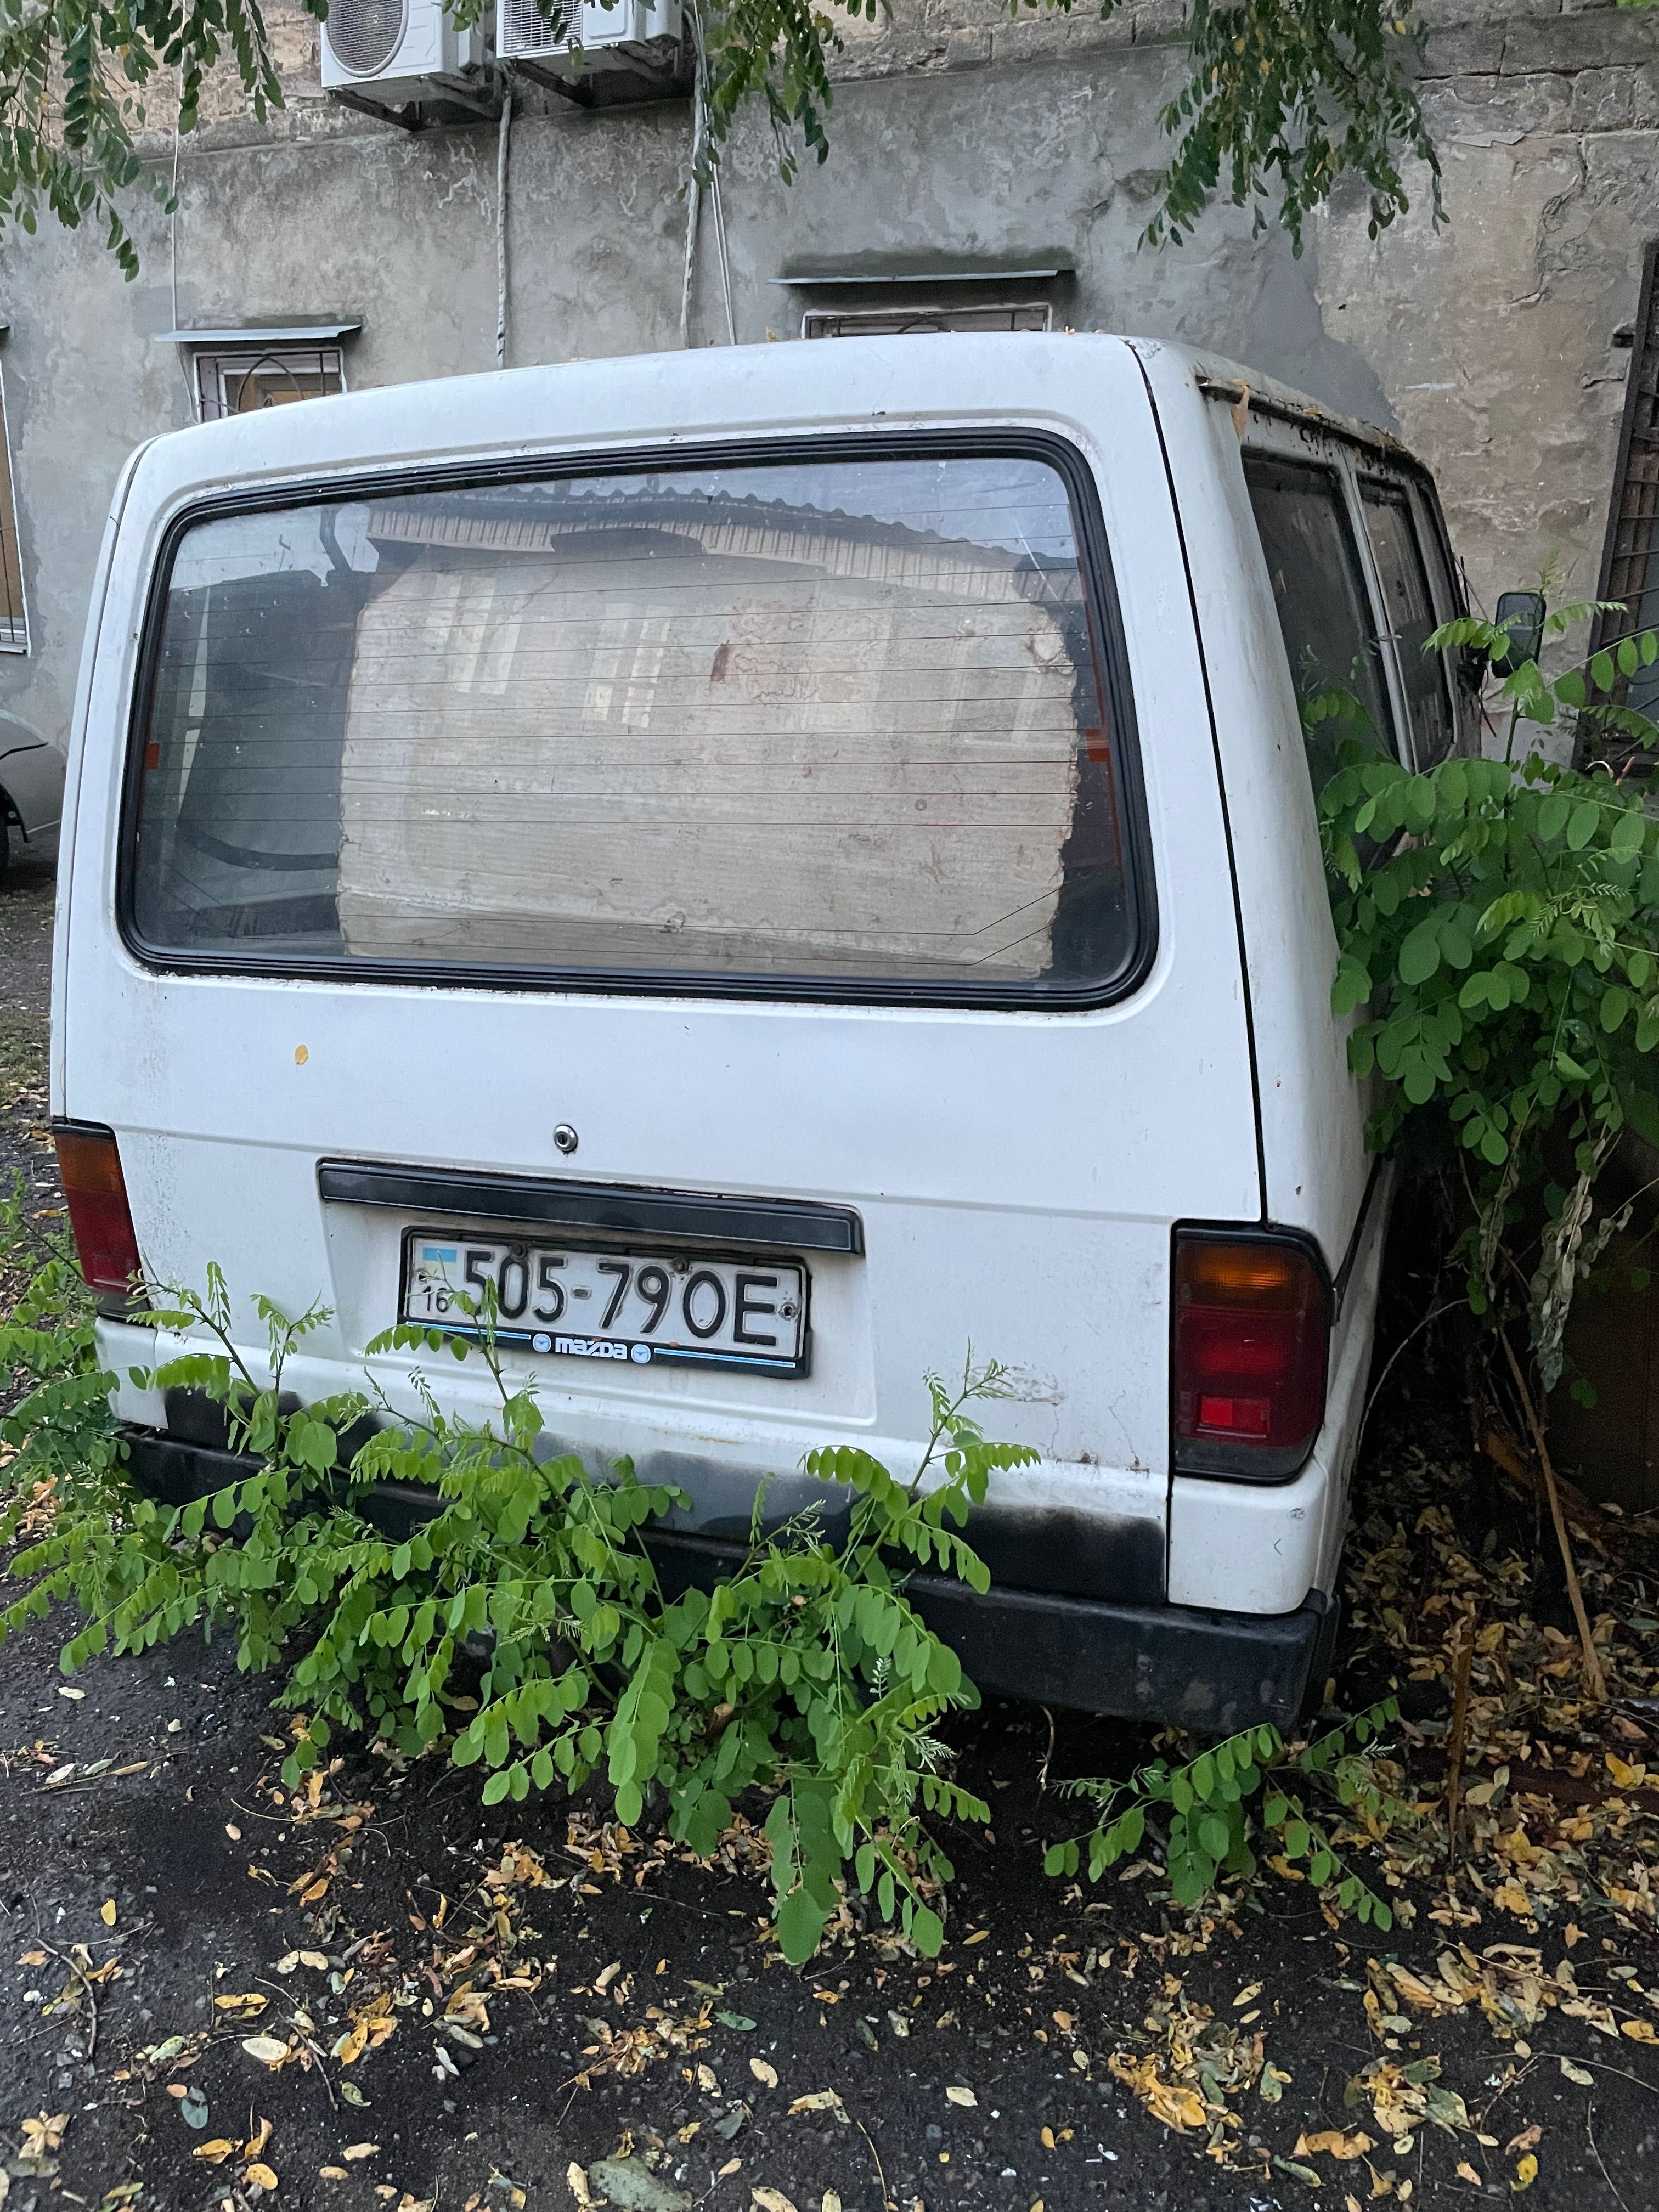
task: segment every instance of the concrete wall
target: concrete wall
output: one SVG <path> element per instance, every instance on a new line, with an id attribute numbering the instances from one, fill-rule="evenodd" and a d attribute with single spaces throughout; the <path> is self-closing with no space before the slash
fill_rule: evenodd
<path id="1" fill-rule="evenodd" d="M 1629 354 L 1613 341 L 1635 312 L 1642 248 L 1659 234 L 1659 11 L 1516 6 L 1516 0 L 1431 0 L 1426 101 L 1444 162 L 1449 228 L 1431 228 L 1425 190 L 1407 218 L 1371 240 L 1363 197 L 1346 191 L 1313 222 L 1300 260 L 1274 229 L 1254 238 L 1245 211 L 1218 210 L 1185 247 L 1139 250 L 1164 149 L 1155 114 L 1181 74 L 1177 8 L 1148 0 L 1113 20 L 1008 14 L 992 0 L 898 0 L 893 16 L 849 38 L 831 119 L 832 157 L 786 188 L 759 118 L 740 129 L 723 172 L 738 337 L 749 342 L 798 330 L 801 298 L 769 283 L 793 260 L 909 250 L 964 255 L 1063 248 L 1078 267 L 1059 312 L 1073 326 L 1149 332 L 1218 346 L 1342 409 L 1398 429 L 1436 468 L 1474 588 L 1486 601 L 1554 561 L 1566 588 L 1594 588 Z M 281 7 L 271 20 L 290 103 L 268 126 L 255 125 L 222 80 L 180 158 L 177 222 L 140 198 L 131 210 L 143 273 L 126 286 L 94 233 L 8 233 L 0 251 L 0 295 L 12 327 L 3 354 L 33 647 L 27 659 L 0 655 L 0 702 L 60 742 L 67 727 L 89 579 L 113 479 L 137 441 L 191 419 L 181 362 L 155 335 L 174 325 L 361 317 L 347 362 L 353 386 L 489 368 L 495 358 L 495 131 L 488 124 L 410 135 L 329 103 L 317 88 L 314 22 Z M 509 191 L 510 365 L 666 347 L 678 343 L 690 129 L 684 105 L 588 112 L 533 94 L 515 114 Z M 694 342 L 724 339 L 710 234 L 703 228 Z M 159 170 L 171 170 L 171 136 L 153 143 Z"/>

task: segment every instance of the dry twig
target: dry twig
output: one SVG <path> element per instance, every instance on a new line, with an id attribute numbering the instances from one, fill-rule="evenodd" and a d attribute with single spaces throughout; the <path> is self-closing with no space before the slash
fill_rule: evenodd
<path id="1" fill-rule="evenodd" d="M 1457 1645 L 1454 1672 L 1454 1704 L 1449 1734 L 1447 1793 L 1448 1863 L 1451 1867 L 1456 1864 L 1458 1822 L 1461 1808 L 1462 1771 L 1468 1728 L 1470 1680 L 1475 1638 L 1475 1614 L 1471 1608 L 1462 1614 L 1456 1628 Z"/>
<path id="2" fill-rule="evenodd" d="M 94 2053 L 99 2027 L 99 2014 L 94 1986 L 88 1975 L 72 1955 L 67 1956 L 37 1934 L 34 1941 L 79 1978 L 90 2009 L 90 2021 L 84 2059 L 89 2064 Z"/>
<path id="3" fill-rule="evenodd" d="M 1553 1467 L 1539 1418 L 1519 1361 L 1506 1334 L 1500 1332 L 1500 1337 L 1531 1433 L 1565 1568 L 1569 1595 L 1582 1644 L 1585 1693 L 1592 1702 L 1605 1702 L 1607 1690 L 1599 1656 L 1595 1650 Z"/>

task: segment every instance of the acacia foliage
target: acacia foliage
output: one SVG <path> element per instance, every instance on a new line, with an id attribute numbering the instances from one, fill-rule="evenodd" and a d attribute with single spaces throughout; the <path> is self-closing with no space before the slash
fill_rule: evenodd
<path id="1" fill-rule="evenodd" d="M 1002 1388 L 996 1365 L 967 1369 L 954 1389 L 930 1376 L 933 1432 L 921 1467 L 907 1483 L 854 1445 L 811 1452 L 804 1465 L 824 1486 L 824 1504 L 769 1528 L 762 1491 L 748 1547 L 714 1588 L 667 1595 L 641 1534 L 684 1498 L 617 1461 L 600 1480 L 574 1455 L 544 1452 L 534 1392 L 507 1374 L 494 1346 L 400 1327 L 368 1346 L 371 1358 L 410 1352 L 423 1419 L 410 1421 L 371 1389 L 283 1411 L 283 1370 L 324 1313 L 289 1320 L 261 1299 L 270 1359 L 256 1376 L 236 1348 L 223 1279 L 154 1310 L 157 1328 L 191 1334 L 196 1345 L 134 1378 L 143 1387 L 199 1390 L 227 1411 L 232 1448 L 249 1455 L 249 1474 L 183 1507 L 157 1504 L 131 1485 L 78 1278 L 65 1260 L 43 1268 L 0 1336 L 0 1376 L 27 1376 L 33 1386 L 0 1428 L 14 1455 L 0 1473 L 0 1546 L 18 1535 L 50 1477 L 53 1521 L 12 1563 L 33 1587 L 0 1616 L 0 1637 L 66 1600 L 85 1616 L 62 1653 L 66 1674 L 106 1651 L 137 1651 L 192 1628 L 234 1635 L 240 1667 L 285 1671 L 278 1701 L 301 1715 L 283 1774 L 295 1783 L 340 1731 L 365 1732 L 412 1758 L 428 1749 L 480 1774 L 484 1802 L 595 1784 L 629 1825 L 654 1801 L 674 1837 L 706 1856 L 750 1787 L 775 1792 L 768 1820 L 778 1937 L 792 1962 L 810 1957 L 852 1882 L 927 1956 L 943 1940 L 937 1898 L 953 1871 L 927 1816 L 988 1821 L 986 1804 L 952 1782 L 935 1723 L 978 1698 L 953 1651 L 927 1628 L 904 1593 L 907 1574 L 921 1566 L 985 1590 L 987 1569 L 957 1533 L 994 1472 L 1034 1461 L 1030 1449 L 987 1441 L 969 1407 Z M 488 1362 L 500 1402 L 491 1423 L 469 1425 L 440 1409 L 425 1364 L 450 1352 Z M 375 1498 L 385 1484 L 416 1486 L 434 1509 L 419 1525 L 388 1532 Z M 347 1454 L 340 1438 L 370 1414 L 387 1423 Z"/>
<path id="2" fill-rule="evenodd" d="M 1563 1371 L 1562 1336 L 1574 1289 L 1629 1212 L 1595 1221 L 1596 1181 L 1626 1127 L 1659 1143 L 1659 830 L 1650 774 L 1572 769 L 1528 746 L 1522 760 L 1452 758 L 1421 775 L 1349 744 L 1319 803 L 1340 952 L 1331 1003 L 1339 1018 L 1364 1011 L 1347 1044 L 1354 1072 L 1383 1079 L 1368 1137 L 1379 1152 L 1406 1146 L 1465 1202 L 1461 1246 L 1474 1310 L 1522 1305 L 1547 1393 Z M 1659 750 L 1659 729 L 1620 696 L 1632 678 L 1659 661 L 1659 634 L 1636 634 L 1551 679 L 1530 659 L 1507 676 L 1511 755 L 1522 726 L 1571 719 L 1585 731 Z M 1544 1224 L 1535 1261 L 1517 1296 L 1510 1232 L 1541 1196 Z M 1429 644 L 1503 653 L 1510 641 L 1493 626 L 1471 617 L 1443 627 Z M 1557 632 L 1589 610 L 1563 608 L 1550 622 Z"/>
<path id="3" fill-rule="evenodd" d="M 1326 1825 L 1309 1812 L 1301 1791 L 1316 1784 L 1375 1837 L 1383 1822 L 1405 1818 L 1406 1809 L 1378 1784 L 1369 1750 L 1399 1717 L 1398 1703 L 1390 1697 L 1303 1741 L 1287 1746 L 1276 1728 L 1266 1722 L 1227 1736 L 1182 1762 L 1155 1758 L 1125 1780 L 1081 1778 L 1061 1785 L 1066 1795 L 1081 1797 L 1095 1808 L 1095 1824 L 1085 1834 L 1049 1845 L 1044 1868 L 1053 1876 L 1075 1876 L 1085 1869 L 1091 1883 L 1143 1845 L 1150 1815 L 1166 1821 L 1165 1862 L 1174 1903 L 1188 1909 L 1215 1892 L 1224 1875 L 1248 1880 L 1257 1872 L 1256 1844 L 1272 1843 L 1276 1869 L 1329 1893 L 1335 1906 L 1385 1931 L 1392 1925 L 1392 1909 L 1342 1857 Z"/>
<path id="4" fill-rule="evenodd" d="M 1409 207 L 1407 167 L 1422 165 L 1438 217 L 1440 168 L 1413 84 L 1424 33 L 1402 0 L 1190 0 L 1182 29 L 1189 55 L 1180 87 L 1158 115 L 1172 149 L 1147 240 L 1182 240 L 1217 196 L 1255 210 L 1258 228 L 1276 215 L 1299 251 L 1304 222 L 1344 174 L 1355 177 L 1368 195 L 1373 234 Z M 0 221 L 33 233 L 43 211 L 70 228 L 95 219 L 128 277 L 137 273 L 137 252 L 121 210 L 122 196 L 138 187 L 167 203 L 168 179 L 141 159 L 137 141 L 149 120 L 145 105 L 164 73 L 177 73 L 179 131 L 194 128 L 205 74 L 228 58 L 258 118 L 283 102 L 259 0 L 0 0 Z M 822 162 L 829 155 L 833 64 L 843 19 L 876 21 L 883 0 L 840 0 L 828 13 L 808 0 L 706 0 L 690 11 L 701 35 L 711 161 L 744 109 L 757 103 L 769 120 L 780 173 L 792 179 L 803 153 Z M 1038 9 L 1074 13 L 1073 0 L 1008 0 L 1011 17 Z M 454 0 L 458 23 L 486 18 L 490 0 Z M 549 20 L 566 20 L 563 0 L 538 0 Z M 1101 0 L 1098 15 L 1109 19 L 1134 0 Z M 309 13 L 324 19 L 326 0 L 301 0 Z"/>

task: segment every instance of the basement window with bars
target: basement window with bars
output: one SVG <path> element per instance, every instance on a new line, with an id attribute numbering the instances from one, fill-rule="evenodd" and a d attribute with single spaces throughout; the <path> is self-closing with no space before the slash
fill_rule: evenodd
<path id="1" fill-rule="evenodd" d="M 19 531 L 14 488 L 9 422 L 4 401 L 3 383 L 0 381 L 0 652 L 27 653 L 28 631 L 21 576 Z"/>
<path id="2" fill-rule="evenodd" d="M 199 419 L 210 421 L 339 392 L 346 390 L 342 351 L 337 345 L 316 347 L 280 347 L 265 350 L 202 351 L 193 358 Z"/>
<path id="3" fill-rule="evenodd" d="M 1598 599 L 1622 603 L 1599 618 L 1595 644 L 1607 649 L 1627 635 L 1659 626 L 1659 240 L 1648 247 L 1633 336 L 1632 353 Z M 1625 679 L 1620 702 L 1659 720 L 1659 662 Z"/>

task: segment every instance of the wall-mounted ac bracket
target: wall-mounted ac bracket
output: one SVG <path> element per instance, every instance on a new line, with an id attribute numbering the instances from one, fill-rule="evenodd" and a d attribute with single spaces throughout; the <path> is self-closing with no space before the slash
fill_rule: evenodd
<path id="1" fill-rule="evenodd" d="M 501 65 L 509 77 L 554 92 L 575 105 L 588 109 L 690 99 L 695 87 L 695 58 L 687 44 L 676 43 L 672 58 L 659 62 L 642 52 L 624 60 L 613 48 L 602 66 L 568 68 L 544 65 L 532 59 L 514 60 Z"/>
<path id="2" fill-rule="evenodd" d="M 443 85 L 428 99 L 397 104 L 376 100 L 364 92 L 342 88 L 331 88 L 328 95 L 335 102 L 412 133 L 440 125 L 465 125 L 481 118 L 492 121 L 498 120 L 502 105 L 499 76 L 494 74 L 474 86 Z"/>

